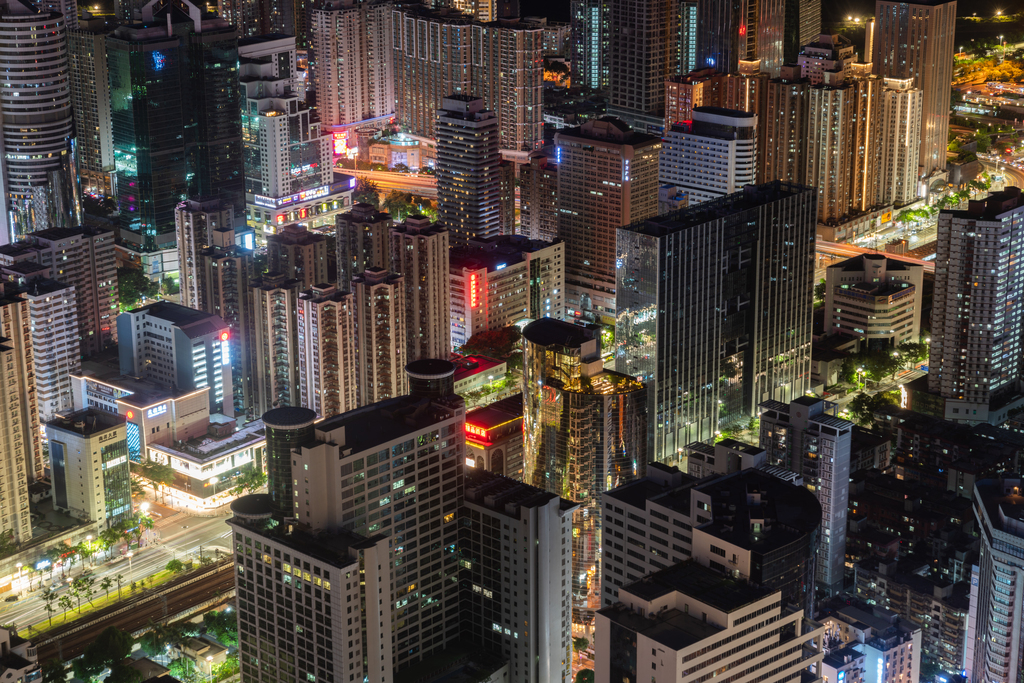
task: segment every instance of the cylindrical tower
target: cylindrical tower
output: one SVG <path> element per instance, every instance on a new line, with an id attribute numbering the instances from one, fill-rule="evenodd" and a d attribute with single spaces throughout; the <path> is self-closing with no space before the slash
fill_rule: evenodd
<path id="1" fill-rule="evenodd" d="M 71 162 L 73 129 L 65 19 L 59 12 L 38 10 L 28 3 L 8 2 L 0 5 L 0 73 L 4 74 L 4 87 L 0 92 L 0 112 L 2 116 L 4 153 L 2 178 L 5 197 L 6 232 L 9 240 L 38 229 L 76 224 L 78 215 L 76 179 Z"/>
<path id="2" fill-rule="evenodd" d="M 415 396 L 441 398 L 455 394 L 454 381 L 455 365 L 449 361 L 437 359 L 421 359 L 407 364 L 405 369 L 409 379 L 409 394 Z"/>
<path id="3" fill-rule="evenodd" d="M 287 517 L 295 516 L 292 494 L 291 451 L 315 440 L 314 425 L 317 416 L 313 410 L 300 407 L 279 407 L 266 412 L 262 419 L 266 429 L 266 453 L 268 484 L 268 490 L 275 513 Z"/>

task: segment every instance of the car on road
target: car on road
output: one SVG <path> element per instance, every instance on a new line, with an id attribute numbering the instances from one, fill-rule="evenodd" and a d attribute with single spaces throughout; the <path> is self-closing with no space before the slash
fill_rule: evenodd
<path id="1" fill-rule="evenodd" d="M 5 598 L 5 602 L 16 602 L 20 599 L 18 595 L 12 595 Z"/>

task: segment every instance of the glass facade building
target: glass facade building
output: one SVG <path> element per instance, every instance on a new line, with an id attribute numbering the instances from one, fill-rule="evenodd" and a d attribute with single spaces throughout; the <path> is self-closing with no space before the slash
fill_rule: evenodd
<path id="1" fill-rule="evenodd" d="M 646 468 L 646 391 L 642 383 L 626 375 L 604 370 L 600 353 L 600 344 L 595 331 L 547 317 L 529 324 L 524 330 L 524 482 L 580 504 L 573 518 L 572 594 L 574 623 L 592 623 L 594 611 L 600 607 L 600 558 L 601 536 L 600 494 L 641 476 Z"/>
<path id="2" fill-rule="evenodd" d="M 263 415 L 263 420 L 266 431 L 266 468 L 268 479 L 268 491 L 272 499 L 272 504 L 276 513 L 290 518 L 295 514 L 292 501 L 292 450 L 311 443 L 315 440 L 314 423 L 317 417 L 313 410 L 299 407 L 282 407 L 270 410 Z"/>

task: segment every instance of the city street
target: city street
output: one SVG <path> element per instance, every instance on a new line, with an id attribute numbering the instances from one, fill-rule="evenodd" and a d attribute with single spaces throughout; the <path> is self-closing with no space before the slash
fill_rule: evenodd
<path id="1" fill-rule="evenodd" d="M 124 545 L 112 550 L 112 561 L 105 561 L 106 553 L 99 552 L 92 560 L 94 567 L 87 563 L 85 569 L 91 570 L 90 576 L 96 579 L 96 597 L 105 595 L 98 585 L 107 576 L 114 577 L 120 574 L 124 577 L 122 592 L 127 592 L 132 580 L 136 581 L 160 571 L 173 559 L 185 561 L 199 558 L 200 546 L 204 557 L 218 552 L 222 554 L 230 552 L 230 529 L 225 522 L 228 516 L 206 517 L 191 517 L 154 504 L 150 510 L 161 515 L 153 527 L 156 537 L 155 546 L 149 541 L 139 550 L 135 551 L 129 565 L 129 559 L 119 554 Z M 35 588 L 30 595 L 14 603 L 0 603 L 0 622 L 17 624 L 20 628 L 48 621 L 49 616 L 44 607 L 40 589 Z M 84 570 L 81 563 L 77 563 L 68 574 L 74 577 L 81 575 Z M 58 569 L 53 572 L 53 580 L 59 583 L 62 572 Z M 53 613 L 55 624 L 62 619 L 61 611 Z M 116 592 L 116 583 L 110 593 Z M 46 575 L 44 582 L 51 577 Z"/>
<path id="2" fill-rule="evenodd" d="M 359 178 L 365 178 L 375 183 L 382 190 L 387 192 L 394 190 L 411 193 L 415 195 L 433 199 L 437 197 L 435 177 L 431 175 L 374 171 L 357 170 L 338 168 L 339 172 L 353 175 Z"/>

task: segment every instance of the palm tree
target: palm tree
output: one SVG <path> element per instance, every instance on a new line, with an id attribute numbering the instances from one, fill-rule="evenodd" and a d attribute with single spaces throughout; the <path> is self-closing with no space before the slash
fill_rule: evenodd
<path id="1" fill-rule="evenodd" d="M 59 546 L 55 546 L 48 549 L 45 554 L 50 563 L 50 572 L 51 578 L 58 562 L 61 562 L 63 556 L 63 552 Z M 64 574 L 64 569 L 62 563 L 62 577 Z"/>
<path id="2" fill-rule="evenodd" d="M 122 537 L 121 532 L 115 527 L 111 527 L 104 530 L 100 533 L 99 537 L 107 553 L 109 559 L 111 550 L 118 544 Z"/>
<path id="3" fill-rule="evenodd" d="M 114 582 L 113 578 L 106 576 L 100 583 L 100 588 L 104 590 L 106 594 L 106 598 L 109 599 L 109 592 Z"/>
<path id="4" fill-rule="evenodd" d="M 118 589 L 118 593 L 119 601 L 121 598 L 121 592 L 122 584 L 124 583 L 125 579 L 122 574 L 118 574 L 114 577 L 114 581 L 117 583 Z"/>
<path id="5" fill-rule="evenodd" d="M 72 600 L 71 595 L 66 593 L 59 598 L 58 602 L 58 606 L 63 610 L 64 620 L 66 623 L 66 616 L 68 611 L 73 608 L 74 604 Z"/>
<path id="6" fill-rule="evenodd" d="M 48 612 L 50 625 L 52 626 L 52 615 L 56 610 L 53 603 L 57 602 L 58 597 L 54 591 L 50 589 L 46 589 L 42 594 L 42 598 L 44 603 L 44 609 Z"/>

